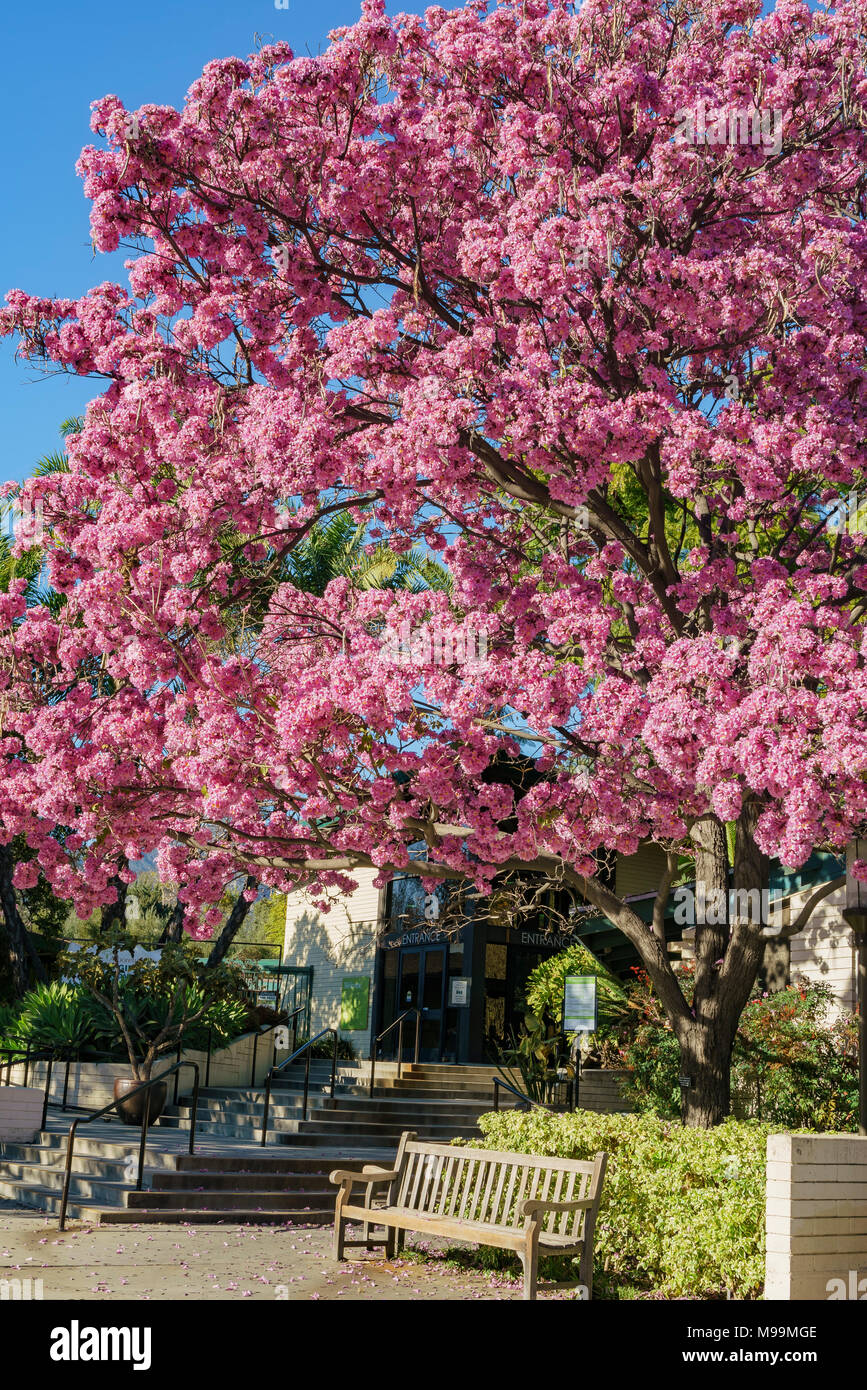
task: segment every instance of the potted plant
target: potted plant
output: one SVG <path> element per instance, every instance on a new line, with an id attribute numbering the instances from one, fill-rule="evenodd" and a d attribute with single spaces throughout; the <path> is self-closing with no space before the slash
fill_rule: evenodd
<path id="1" fill-rule="evenodd" d="M 87 989 L 101 1012 L 103 1035 L 110 1040 L 121 1039 L 129 1059 L 132 1076 L 114 1081 L 114 1093 L 120 1116 L 125 1123 L 141 1125 L 147 1108 L 149 1124 L 159 1117 L 167 1101 L 167 1083 L 160 1082 L 126 1101 L 124 1097 L 150 1079 L 157 1059 L 175 1051 L 186 1034 L 221 1000 L 240 997 L 242 990 L 236 971 L 228 965 L 206 966 L 198 959 L 198 948 L 190 941 L 166 944 L 153 953 L 136 952 L 137 939 L 121 927 L 115 927 L 86 949 L 65 952 L 60 961 L 61 971 Z"/>

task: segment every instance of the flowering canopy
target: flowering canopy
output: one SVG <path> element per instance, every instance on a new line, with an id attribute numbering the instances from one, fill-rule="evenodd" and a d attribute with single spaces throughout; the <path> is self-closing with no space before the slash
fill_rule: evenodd
<path id="1" fill-rule="evenodd" d="M 70 470 L 27 483 L 27 498 L 42 501 L 49 578 L 65 605 L 27 607 L 19 584 L 0 597 L 4 837 L 25 833 L 51 883 L 86 913 L 113 898 L 118 863 L 158 848 L 161 867 L 203 911 L 240 870 L 279 888 L 344 885 L 354 866 L 405 867 L 409 843 L 427 840 L 429 878 L 469 875 L 483 889 L 503 866 L 528 865 L 580 882 L 601 846 L 629 853 L 648 837 L 681 849 L 698 817 L 735 821 L 750 804 L 757 849 L 797 865 L 818 845 L 838 847 L 867 822 L 864 537 L 824 523 L 838 497 L 865 486 L 867 159 L 864 5 L 856 0 L 830 12 L 787 0 L 763 18 L 759 1 L 519 0 L 386 18 L 382 0 L 370 0 L 320 57 L 294 57 L 284 43 L 206 66 L 180 110 L 150 104 L 130 114 L 114 95 L 95 103 L 92 127 L 103 139 L 80 156 L 96 249 L 132 248 L 127 288 L 104 282 L 77 301 L 9 294 L 0 325 L 24 354 L 106 382 L 69 444 Z M 423 542 L 450 570 L 450 592 L 362 590 L 339 578 L 320 597 L 293 586 L 285 558 L 319 519 L 344 508 L 398 552 Z M 484 773 L 495 757 L 533 756 L 537 777 L 522 794 Z M 393 635 L 406 625 L 442 639 L 413 647 L 414 659 L 395 661 Z M 481 632 L 484 661 L 454 659 Z"/>

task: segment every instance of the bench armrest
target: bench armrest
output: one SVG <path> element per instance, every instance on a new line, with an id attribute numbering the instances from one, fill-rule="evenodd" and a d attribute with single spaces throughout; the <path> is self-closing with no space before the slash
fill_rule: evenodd
<path id="1" fill-rule="evenodd" d="M 397 1179 L 400 1173 L 396 1170 L 384 1170 L 369 1164 L 363 1171 L 335 1170 L 330 1173 L 329 1178 L 332 1183 L 342 1185 L 351 1190 L 354 1183 L 376 1184 Z"/>
<path id="2" fill-rule="evenodd" d="M 558 1202 L 536 1199 L 526 1199 L 521 1202 L 518 1215 L 522 1218 L 529 1218 L 538 1211 L 546 1213 L 568 1213 L 592 1209 L 595 1204 L 594 1199 L 584 1199 L 566 1202 Z"/>

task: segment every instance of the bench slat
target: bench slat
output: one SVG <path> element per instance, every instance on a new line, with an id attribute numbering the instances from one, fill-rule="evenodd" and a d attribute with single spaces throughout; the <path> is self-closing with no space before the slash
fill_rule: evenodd
<path id="1" fill-rule="evenodd" d="M 502 1165 L 495 1162 L 488 1165 L 488 1176 L 485 1185 L 481 1208 L 479 1215 L 482 1220 L 495 1220 L 495 1214 L 489 1212 L 489 1208 L 494 1181 L 495 1177 Z"/>
<path id="2" fill-rule="evenodd" d="M 456 1204 L 461 1188 L 464 1168 L 467 1160 L 459 1157 L 456 1161 L 456 1169 L 454 1177 L 454 1183 L 448 1207 L 447 1214 L 450 1216 L 454 1214 Z"/>
<path id="3" fill-rule="evenodd" d="M 406 1147 L 408 1153 L 421 1152 L 426 1155 L 433 1153 L 467 1158 L 477 1161 L 482 1158 L 488 1161 L 503 1161 L 519 1167 L 533 1167 L 540 1163 L 539 1155 L 528 1155 L 506 1151 L 496 1151 L 463 1146 L 412 1141 Z M 594 1165 L 592 1161 L 545 1157 L 543 1161 L 546 1168 L 592 1174 Z"/>
<path id="4" fill-rule="evenodd" d="M 494 1198 L 494 1203 L 492 1213 L 492 1219 L 495 1223 L 500 1221 L 501 1217 L 504 1223 L 506 1213 L 501 1211 L 501 1202 L 506 1179 L 510 1166 L 502 1162 L 499 1166 L 499 1178 Z"/>

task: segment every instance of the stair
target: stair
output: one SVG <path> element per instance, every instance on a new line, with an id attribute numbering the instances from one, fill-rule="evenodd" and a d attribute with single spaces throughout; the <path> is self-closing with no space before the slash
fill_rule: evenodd
<path id="1" fill-rule="evenodd" d="M 279 1078 L 272 1091 L 267 1147 L 260 1147 L 264 1092 L 261 1088 L 201 1088 L 194 1155 L 187 1152 L 192 1099 L 186 1095 L 169 1107 L 149 1132 L 142 1191 L 135 1191 L 128 1162 L 132 1154 L 137 1172 L 139 1131 L 133 1127 L 97 1121 L 76 1139 L 68 1218 L 103 1223 L 236 1223 L 293 1225 L 330 1224 L 337 1190 L 328 1180 L 334 1167 L 360 1169 L 366 1162 L 389 1167 L 402 1132 L 410 1128 L 425 1140 L 444 1143 L 479 1138 L 478 1115 L 492 1108 L 492 1071 L 488 1068 L 406 1065 L 399 1080 L 392 1069 L 377 1077 L 374 1097 L 369 1098 L 364 1069 L 343 1067 L 333 1100 L 330 1094 L 330 1063 L 311 1062 L 308 1118 L 302 1119 L 303 1067 Z M 72 1117 L 55 1115 L 33 1144 L 0 1143 L 0 1196 L 51 1214 L 59 1214 L 68 1128 Z"/>

